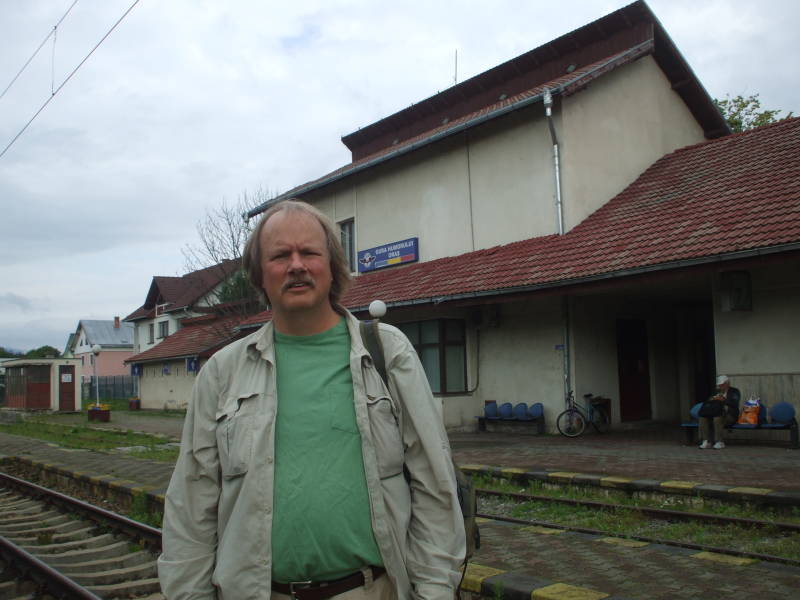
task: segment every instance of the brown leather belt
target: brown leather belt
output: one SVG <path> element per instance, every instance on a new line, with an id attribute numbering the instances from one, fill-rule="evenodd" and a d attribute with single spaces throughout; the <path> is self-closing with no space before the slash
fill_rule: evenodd
<path id="1" fill-rule="evenodd" d="M 324 600 L 364 585 L 365 579 L 362 571 L 358 571 L 336 580 L 316 582 L 307 581 L 284 583 L 272 582 L 272 590 L 299 600 Z M 385 568 L 372 566 L 368 568 L 372 570 L 372 579 L 375 580 L 385 572 Z"/>

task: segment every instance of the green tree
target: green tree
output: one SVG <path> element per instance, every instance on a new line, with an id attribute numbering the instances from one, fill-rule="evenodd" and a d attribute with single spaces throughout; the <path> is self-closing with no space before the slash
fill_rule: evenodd
<path id="1" fill-rule="evenodd" d="M 60 357 L 60 351 L 53 347 L 48 345 L 45 345 L 38 348 L 29 351 L 25 354 L 25 358 L 56 358 Z"/>
<path id="2" fill-rule="evenodd" d="M 4 347 L 0 347 L 0 358 L 17 358 L 22 356 L 22 353 L 11 349 L 7 349 Z"/>
<path id="3" fill-rule="evenodd" d="M 720 111 L 734 133 L 745 131 L 781 120 L 793 117 L 792 111 L 783 116 L 779 116 L 780 110 L 762 110 L 759 95 L 755 94 L 747 97 L 739 95 L 732 98 L 729 93 L 724 100 L 714 99 L 714 103 Z"/>

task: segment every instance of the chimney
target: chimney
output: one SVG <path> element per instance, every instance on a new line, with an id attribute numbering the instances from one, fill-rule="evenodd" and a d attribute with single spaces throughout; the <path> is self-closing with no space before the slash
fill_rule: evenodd
<path id="1" fill-rule="evenodd" d="M 119 316 L 115 316 L 114 319 L 114 327 L 115 329 L 119 329 L 120 327 L 120 318 Z"/>

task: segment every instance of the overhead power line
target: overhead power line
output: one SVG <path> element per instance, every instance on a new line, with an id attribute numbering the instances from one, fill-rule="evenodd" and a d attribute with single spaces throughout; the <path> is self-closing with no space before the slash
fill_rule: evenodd
<path id="1" fill-rule="evenodd" d="M 130 6 L 90 51 L 64 80 L 52 93 L 48 98 L 30 119 L 0 153 L 1 159 L 9 149 L 50 102 L 89 58 L 95 51 L 116 28 L 139 2 L 141 0 L 135 0 Z"/>
<path id="2" fill-rule="evenodd" d="M 58 27 L 63 21 L 75 5 L 77 4 L 78 0 L 74 0 L 73 2 L 64 14 L 50 31 L 30 57 L 6 87 L 0 95 L 0 100 L 2 98 L 15 82 L 28 66 L 51 36 L 55 36 L 56 31 Z"/>

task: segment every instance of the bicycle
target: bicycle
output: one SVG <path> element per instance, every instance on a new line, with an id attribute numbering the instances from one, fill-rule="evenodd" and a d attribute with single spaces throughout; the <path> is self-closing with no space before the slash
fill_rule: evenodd
<path id="1" fill-rule="evenodd" d="M 581 435 L 585 430 L 588 422 L 592 425 L 597 433 L 606 433 L 610 427 L 610 419 L 601 406 L 607 399 L 588 393 L 584 395 L 586 407 L 582 408 L 575 402 L 574 394 L 571 389 L 567 397 L 567 408 L 557 416 L 556 424 L 559 432 L 566 437 L 576 437 Z"/>

